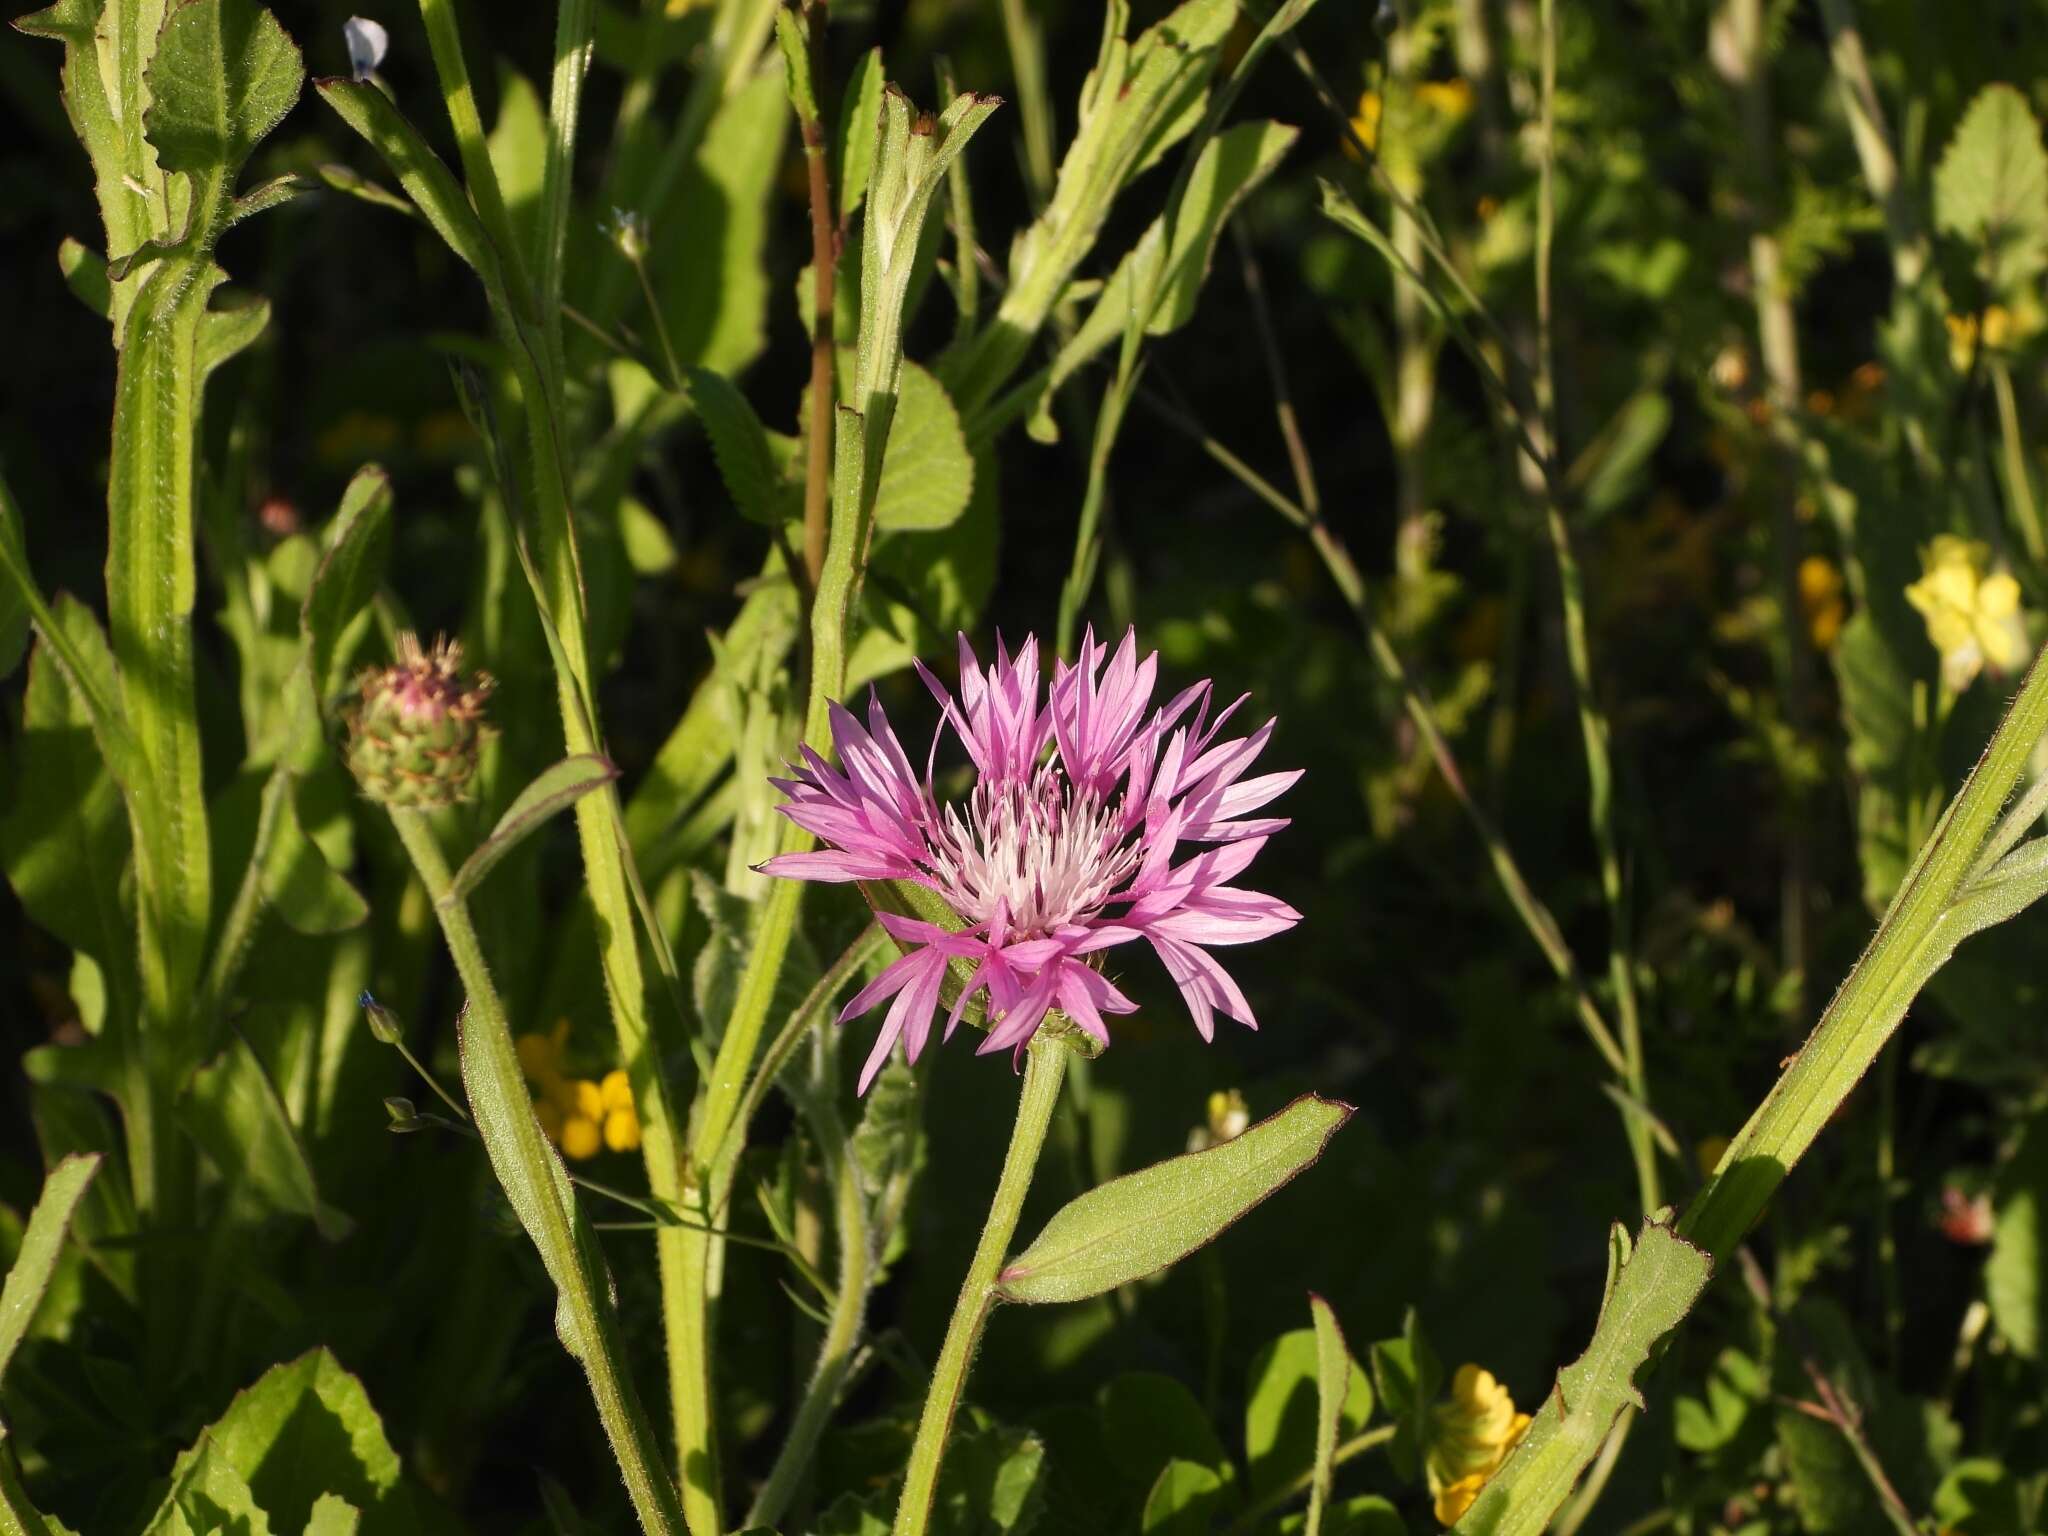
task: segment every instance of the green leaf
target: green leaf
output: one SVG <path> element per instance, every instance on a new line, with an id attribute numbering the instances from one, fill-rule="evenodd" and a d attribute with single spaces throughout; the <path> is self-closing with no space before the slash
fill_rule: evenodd
<path id="1" fill-rule="evenodd" d="M 374 596 L 383 579 L 390 537 L 393 492 L 388 474 L 378 465 L 365 465 L 350 478 L 335 515 L 323 535 L 323 553 L 302 607 L 300 629 L 309 647 L 314 681 L 324 697 L 339 691 L 344 681 L 344 639 L 350 626 Z"/>
<path id="2" fill-rule="evenodd" d="M 769 526 L 777 526 L 795 509 L 782 466 L 771 446 L 768 432 L 744 394 L 725 376 L 706 368 L 690 368 L 685 375 L 691 404 L 706 430 L 721 477 L 737 509 L 751 521 Z"/>
<path id="3" fill-rule="evenodd" d="M 237 1038 L 217 1059 L 195 1072 L 179 1106 L 180 1120 L 226 1179 L 273 1210 L 312 1219 L 321 1236 L 333 1242 L 346 1234 L 354 1225 L 346 1216 L 321 1202 L 311 1164 L 271 1076 L 246 1042 Z"/>
<path id="4" fill-rule="evenodd" d="M 898 397 L 875 499 L 874 524 L 881 531 L 933 531 L 953 525 L 967 508 L 973 492 L 974 468 L 953 402 L 935 376 L 921 366 L 907 362 L 903 365 Z"/>
<path id="5" fill-rule="evenodd" d="M 868 1087 L 860 1121 L 850 1140 L 850 1151 L 860 1175 L 862 1187 L 872 1196 L 881 1194 L 895 1174 L 915 1163 L 920 1129 L 919 1113 L 921 1097 L 917 1075 L 898 1058 L 893 1057 Z"/>
<path id="6" fill-rule="evenodd" d="M 258 1505 L 248 1483 L 205 1433 L 197 1445 L 178 1459 L 170 1488 L 154 1519 L 145 1527 L 142 1536 L 272 1536 L 276 1530 L 264 1509 Z"/>
<path id="7" fill-rule="evenodd" d="M 998 1278 L 997 1294 L 1005 1300 L 1036 1303 L 1082 1300 L 1156 1273 L 1201 1247 L 1319 1158 L 1330 1138 L 1354 1112 L 1349 1105 L 1307 1094 L 1229 1143 L 1169 1160 L 1114 1180 L 1076 1198 L 1054 1216 L 1024 1252 L 1011 1259 Z"/>
<path id="8" fill-rule="evenodd" d="M 330 106 L 384 158 L 415 206 L 460 259 L 490 281 L 497 281 L 498 265 L 481 225 L 458 181 L 392 101 L 374 86 L 336 78 L 318 80 L 315 87 Z"/>
<path id="9" fill-rule="evenodd" d="M 841 222 L 849 221 L 864 199 L 881 118 L 884 71 L 880 47 L 872 47 L 864 53 L 856 74 L 843 94 L 837 137 L 838 149 L 834 182 Z"/>
<path id="10" fill-rule="evenodd" d="M 357 1536 L 362 1514 L 351 1504 L 334 1493 L 322 1493 L 315 1502 L 305 1528 L 304 1536 Z"/>
<path id="11" fill-rule="evenodd" d="M 1794 1404 L 1816 1401 L 1817 1391 L 1805 1367 L 1814 1364 L 1861 1417 L 1863 1431 L 1874 1440 L 1880 1430 L 1878 1381 L 1856 1338 L 1858 1327 L 1840 1310 L 1816 1298 L 1800 1303 L 1784 1320 L 1772 1384 L 1776 1399 L 1776 1441 L 1785 1467 L 1792 1501 L 1803 1531 L 1857 1533 L 1874 1530 L 1886 1521 L 1861 1460 L 1840 1429 L 1799 1410 Z M 1891 1477 L 1899 1478 L 1905 1469 L 1878 1451 Z"/>
<path id="12" fill-rule="evenodd" d="M 613 782 L 619 776 L 616 767 L 601 755 L 583 754 L 566 758 L 535 777 L 506 810 L 488 838 L 474 850 L 455 875 L 446 901 L 459 901 L 475 890 L 492 868 L 549 819 L 587 795 Z"/>
<path id="13" fill-rule="evenodd" d="M 1191 318 L 1225 224 L 1243 198 L 1273 170 L 1297 138 L 1297 129 L 1276 122 L 1256 121 L 1238 124 L 1216 135 L 1204 147 L 1189 177 L 1169 243 L 1163 217 L 1155 218 L 1104 285 L 1085 322 L 1061 348 L 1044 386 L 1032 424 L 1032 435 L 1046 441 L 1054 434 L 1048 407 L 1054 390 L 1106 347 L 1118 341 L 1133 322 L 1148 334 L 1161 335 L 1179 328 Z"/>
<path id="14" fill-rule="evenodd" d="M 239 1394 L 203 1436 L 193 1457 L 209 1457 L 245 1483 L 255 1501 L 283 1533 L 305 1530 L 310 1520 L 325 1519 L 338 1532 L 333 1505 L 343 1501 L 361 1514 L 364 1536 L 394 1536 L 414 1528 L 399 1460 L 362 1385 L 321 1347 L 273 1368 Z"/>
<path id="15" fill-rule="evenodd" d="M 1350 1355 L 1334 1312 L 1323 1298 L 1311 1292 L 1310 1301 L 1316 1350 L 1317 1413 L 1311 1498 L 1306 1525 L 1306 1536 L 1320 1536 L 1324 1512 L 1330 1496 L 1341 1417 L 1357 1368 Z"/>
<path id="16" fill-rule="evenodd" d="M 1403 1478 L 1411 1481 L 1420 1476 L 1423 1452 L 1427 1442 L 1429 1413 L 1444 1379 L 1440 1362 L 1422 1330 L 1418 1313 L 1412 1307 L 1405 1313 L 1402 1337 L 1375 1342 L 1369 1349 L 1373 1375 L 1384 1409 L 1397 1429 L 1388 1451 L 1394 1466 Z"/>
<path id="17" fill-rule="evenodd" d="M 288 776 L 276 798 L 276 812 L 262 870 L 262 893 L 281 919 L 296 932 L 311 935 L 335 934 L 359 926 L 369 915 L 368 905 L 350 882 L 330 865 L 325 854 L 303 831 Z"/>
<path id="18" fill-rule="evenodd" d="M 1933 1496 L 1932 1513 L 1940 1530 L 1953 1536 L 2032 1536 L 2039 1528 L 2028 1505 L 2039 1500 L 2027 1498 L 2028 1491 L 2010 1470 L 1994 1459 L 1975 1457 L 1959 1462 L 1947 1474 Z"/>
<path id="19" fill-rule="evenodd" d="M 1106 1451 L 1126 1480 L 1140 1489 L 1149 1488 L 1169 1461 L 1200 1465 L 1225 1482 L 1233 1478 L 1229 1457 L 1202 1407 L 1185 1385 L 1170 1376 L 1151 1372 L 1127 1372 L 1112 1379 L 1099 1393 L 1099 1414 Z"/>
<path id="20" fill-rule="evenodd" d="M 2043 150 L 2040 127 L 2022 94 L 2010 85 L 1992 84 L 1981 90 L 1962 118 L 1934 173 L 1934 207 L 1937 226 L 1975 243 L 1980 249 L 1980 272 L 1993 291 L 2002 294 L 2048 265 L 2048 153 Z"/>
<path id="21" fill-rule="evenodd" d="M 8 803 L 0 818 L 0 864 L 28 916 L 74 950 L 92 956 L 107 977 L 120 1007 L 132 1007 L 131 958 L 136 931 L 121 888 L 130 848 L 130 825 L 85 703 L 47 639 L 39 638 L 30 661 Z M 95 688 L 110 697 L 116 687 L 111 654 L 92 614 L 69 597 L 61 597 L 55 619 L 68 636 L 74 666 L 88 668 L 99 677 Z"/>
<path id="22" fill-rule="evenodd" d="M 1986 1294 L 2000 1336 L 2024 1359 L 2039 1360 L 2042 1351 L 2044 1317 L 2048 1317 L 2048 1286 L 2044 1286 L 2044 1270 L 2048 1270 L 2048 1115 L 2037 1115 L 2028 1125 L 2016 1153 L 2001 1172 L 1996 1191 L 1994 1239 L 1984 1275 Z"/>
<path id="23" fill-rule="evenodd" d="M 73 238 L 67 237 L 60 243 L 58 255 L 59 268 L 68 288 L 87 308 L 104 319 L 110 318 L 112 294 L 105 258 Z"/>
<path id="24" fill-rule="evenodd" d="M 783 59 L 786 92 L 800 124 L 816 124 L 820 116 L 814 85 L 808 29 L 803 13 L 792 7 L 778 7 L 774 21 L 777 43 Z"/>
<path id="25" fill-rule="evenodd" d="M 176 235 L 206 252 L 233 217 L 231 205 L 234 184 L 255 146 L 279 123 L 297 99 L 304 75 L 298 50 L 272 15 L 246 0 L 181 0 L 170 9 L 147 73 L 150 98 L 143 125 L 163 171 L 172 175 L 172 206 L 180 202 L 176 177 L 186 179 L 187 226 Z"/>
<path id="26" fill-rule="evenodd" d="M 1303 1328 L 1279 1336 L 1255 1355 L 1248 1377 L 1244 1437 L 1245 1457 L 1252 1494 L 1262 1495 L 1291 1482 L 1310 1470 L 1315 1458 L 1318 1415 L 1318 1345 L 1313 1328 Z M 1370 1419 L 1375 1400 L 1369 1376 L 1353 1361 L 1340 1410 L 1339 1433 L 1344 1438 L 1362 1431 Z"/>
<path id="27" fill-rule="evenodd" d="M 1535 1536 L 1544 1530 L 1598 1450 L 1624 1406 L 1643 1406 L 1634 1381 L 1656 1343 L 1687 1314 L 1713 1274 L 1712 1258 L 1662 1224 L 1646 1223 L 1632 1247 L 1619 1224 L 1611 1236 L 1609 1281 L 1594 1335 L 1584 1355 L 1560 1371 L 1554 1389 L 1536 1409 L 1527 1434 L 1455 1528 L 1463 1536 Z"/>
<path id="28" fill-rule="evenodd" d="M 1217 1520 L 1227 1512 L 1224 1481 L 1210 1467 L 1175 1459 L 1162 1468 L 1145 1501 L 1139 1525 L 1142 1536 L 1207 1536 L 1215 1529 Z"/>
<path id="29" fill-rule="evenodd" d="M 509 224 L 528 272 L 537 270 L 541 259 L 542 191 L 548 143 L 547 112 L 533 84 L 519 71 L 506 67 L 501 70 L 498 117 L 487 138 L 487 149 L 505 205 Z"/>
<path id="30" fill-rule="evenodd" d="M 1566 482 L 1586 518 L 1597 518 L 1611 511 L 1636 494 L 1649 461 L 1669 430 L 1672 415 L 1669 400 L 1661 389 L 1647 387 L 1628 398 L 1582 452 L 1567 472 Z"/>
<path id="31" fill-rule="evenodd" d="M 25 1228 L 14 1261 L 0 1289 L 0 1381 L 4 1381 L 7 1366 L 29 1328 L 53 1274 L 77 1204 L 99 1168 L 101 1159 L 93 1155 L 75 1155 L 62 1158 L 46 1177 L 41 1194 Z"/>
<path id="32" fill-rule="evenodd" d="M 949 1445 L 935 1494 L 931 1529 L 934 1536 L 1023 1536 L 1037 1525 L 1043 1508 L 1046 1476 L 1044 1443 L 1032 1432 L 1000 1425 L 993 1425 L 954 1437 Z"/>
<path id="33" fill-rule="evenodd" d="M 770 290 L 765 257 L 768 226 L 789 118 L 780 67 L 765 68 L 727 97 L 714 115 L 670 206 L 652 218 L 650 268 L 679 364 L 705 367 L 730 376 L 741 372 L 764 347 Z"/>

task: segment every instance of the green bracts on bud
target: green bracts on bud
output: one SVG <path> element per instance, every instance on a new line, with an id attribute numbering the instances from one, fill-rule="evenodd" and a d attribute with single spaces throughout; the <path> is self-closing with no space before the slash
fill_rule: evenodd
<path id="1" fill-rule="evenodd" d="M 483 708 L 494 684 L 487 674 L 462 677 L 460 643 L 444 639 L 425 649 L 411 632 L 399 635 L 395 665 L 365 670 L 358 678 L 359 697 L 347 708 L 347 763 L 366 797 L 388 806 L 433 810 L 467 800 L 489 726 Z"/>

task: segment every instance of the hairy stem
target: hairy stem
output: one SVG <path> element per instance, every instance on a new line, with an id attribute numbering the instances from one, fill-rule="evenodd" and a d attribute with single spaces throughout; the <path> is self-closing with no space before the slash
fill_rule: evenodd
<path id="1" fill-rule="evenodd" d="M 545 1141 L 526 1089 L 507 1013 L 492 978 L 465 902 L 454 893 L 448 863 L 425 812 L 391 806 L 390 816 L 434 907 L 469 1002 L 460 1029 L 465 1086 L 494 1171 L 538 1249 L 563 1303 L 558 1322 L 565 1344 L 584 1367 L 600 1417 L 643 1530 L 651 1536 L 682 1536 L 682 1509 L 623 1361 L 623 1344 L 611 1308 L 609 1284 L 595 1240 L 576 1207 L 560 1163 Z"/>
<path id="2" fill-rule="evenodd" d="M 985 1225 L 954 1308 L 920 1418 L 905 1475 L 905 1483 L 893 1528 L 894 1536 L 922 1536 L 929 1524 L 946 1441 L 963 1395 L 971 1359 L 995 1299 L 996 1282 L 1020 1216 L 1064 1078 L 1068 1045 L 1042 1033 L 1028 1045 L 1017 1117 Z"/>

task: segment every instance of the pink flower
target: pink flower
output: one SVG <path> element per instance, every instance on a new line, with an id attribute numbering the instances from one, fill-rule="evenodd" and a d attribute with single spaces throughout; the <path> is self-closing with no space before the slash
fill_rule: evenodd
<path id="1" fill-rule="evenodd" d="M 793 779 L 775 781 L 789 798 L 780 810 L 826 845 L 817 851 L 782 855 L 761 866 L 773 876 L 828 881 L 902 880 L 937 892 L 965 923 L 958 931 L 882 912 L 877 919 L 907 950 L 842 1010 L 841 1022 L 894 998 L 859 1082 L 863 1093 L 900 1037 L 912 1062 L 927 1041 L 949 961 L 963 957 L 974 969 L 945 1023 L 949 1038 L 973 996 L 984 994 L 992 1026 L 981 1053 L 1022 1047 L 1055 1006 L 1106 1045 L 1105 1015 L 1135 1010 L 1092 958 L 1129 941 L 1147 941 L 1173 977 L 1205 1041 L 1219 1011 L 1256 1029 L 1250 1004 L 1208 948 L 1250 942 L 1291 928 L 1301 915 L 1279 899 L 1231 885 L 1286 820 L 1248 816 L 1292 786 L 1300 771 L 1244 777 L 1272 734 L 1272 720 L 1245 738 L 1216 739 L 1243 697 L 1208 720 L 1211 687 L 1201 682 L 1152 709 L 1157 654 L 1138 661 L 1134 631 L 1111 653 L 1089 633 L 1076 666 L 1057 662 L 1043 698 L 1036 639 L 984 671 L 962 635 L 958 699 L 918 665 L 943 712 L 921 780 L 872 694 L 866 729 L 837 704 L 830 718 L 843 769 L 836 769 L 807 744 Z M 931 788 L 931 762 L 949 724 L 973 763 L 977 778 L 964 804 L 939 805 Z M 1210 846 L 1174 863 L 1181 843 Z"/>

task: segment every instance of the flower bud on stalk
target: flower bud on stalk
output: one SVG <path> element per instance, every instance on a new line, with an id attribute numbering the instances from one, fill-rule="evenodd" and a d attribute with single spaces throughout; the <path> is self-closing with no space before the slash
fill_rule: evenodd
<path id="1" fill-rule="evenodd" d="M 398 636 L 396 663 L 388 667 L 368 669 L 358 677 L 359 698 L 348 707 L 347 763 L 366 796 L 387 806 L 432 809 L 460 803 L 468 798 L 484 740 L 490 732 L 483 707 L 494 685 L 487 673 L 465 679 L 461 674 L 461 646 L 454 640 L 439 640 L 425 649 L 409 631 Z"/>

